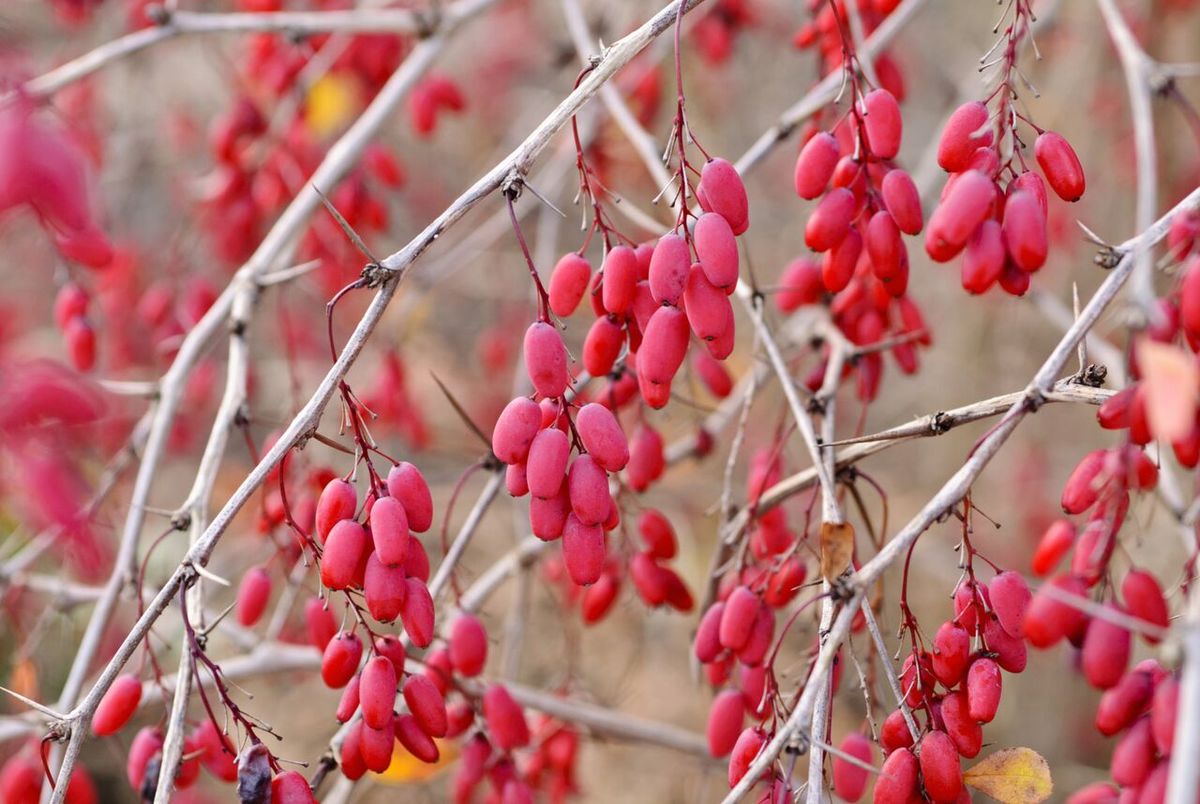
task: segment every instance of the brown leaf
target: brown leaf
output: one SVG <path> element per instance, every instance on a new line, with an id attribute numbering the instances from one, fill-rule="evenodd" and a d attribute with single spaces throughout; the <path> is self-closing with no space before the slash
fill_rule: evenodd
<path id="1" fill-rule="evenodd" d="M 840 523 L 822 522 L 820 532 L 821 574 L 826 581 L 832 583 L 843 573 L 850 564 L 853 555 L 855 540 L 855 530 L 849 523 Z"/>
<path id="2" fill-rule="evenodd" d="M 1165 441 L 1176 441 L 1187 437 L 1193 429 L 1198 401 L 1200 401 L 1200 372 L 1194 358 L 1179 347 L 1143 339 L 1137 345 L 1137 356 L 1144 383 L 1142 391 L 1145 395 L 1147 417 L 1154 436 Z"/>
<path id="3" fill-rule="evenodd" d="M 1053 791 L 1053 784 L 1048 763 L 1041 755 L 1029 748 L 1017 747 L 997 751 L 962 773 L 964 783 L 1004 804 L 1037 804 L 1048 799 Z"/>

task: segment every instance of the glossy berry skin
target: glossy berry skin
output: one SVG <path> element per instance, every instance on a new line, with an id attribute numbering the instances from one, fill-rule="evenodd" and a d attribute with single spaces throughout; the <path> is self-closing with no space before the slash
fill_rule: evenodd
<path id="1" fill-rule="evenodd" d="M 652 296 L 655 303 L 677 306 L 681 300 L 692 262 L 689 248 L 683 236 L 676 234 L 667 234 L 660 239 L 654 249 L 650 264 L 649 285 Z"/>
<path id="2" fill-rule="evenodd" d="M 828 185 L 840 156 L 840 151 L 836 138 L 827 132 L 820 132 L 813 136 L 802 148 L 796 162 L 794 174 L 794 186 L 798 197 L 808 200 L 814 200 L 823 193 Z"/>
<path id="3" fill-rule="evenodd" d="M 381 564 L 391 567 L 404 565 L 408 556 L 410 538 L 407 515 L 401 502 L 391 497 L 379 498 L 372 506 L 369 518 L 371 526 L 372 541 L 376 555 Z"/>
<path id="4" fill-rule="evenodd" d="M 899 152 L 902 135 L 902 121 L 900 109 L 895 97 L 887 89 L 876 89 L 868 93 L 863 99 L 862 103 L 865 113 L 864 120 L 868 143 L 872 156 L 885 160 L 893 159 Z"/>
<path id="5" fill-rule="evenodd" d="M 253 567 L 244 575 L 239 587 L 236 603 L 236 618 L 239 624 L 245 627 L 252 627 L 261 619 L 269 601 L 272 585 L 270 576 L 264 567 Z"/>
<path id="6" fill-rule="evenodd" d="M 356 673 L 363 650 L 362 642 L 357 635 L 343 632 L 333 638 L 326 647 L 322 657 L 321 674 L 323 682 L 332 689 L 339 689 L 347 685 Z"/>
<path id="7" fill-rule="evenodd" d="M 551 498 L 558 494 L 564 483 L 571 447 L 568 435 L 554 426 L 538 432 L 531 444 L 525 474 L 527 488 L 536 498 Z"/>
<path id="8" fill-rule="evenodd" d="M 448 648 L 451 661 L 456 671 L 467 678 L 479 675 L 485 666 L 488 652 L 488 643 L 487 634 L 482 623 L 473 615 L 464 613 L 456 617 L 451 627 Z"/>
<path id="9" fill-rule="evenodd" d="M 357 506 L 357 493 L 352 485 L 343 480 L 335 478 L 328 483 L 319 496 L 316 511 L 316 527 L 318 538 L 324 543 L 335 524 L 341 520 L 354 518 Z"/>
<path id="10" fill-rule="evenodd" d="M 409 577 L 406 582 L 406 593 L 401 618 L 405 630 L 415 646 L 425 648 L 432 642 L 434 630 L 434 607 L 428 587 L 418 578 Z"/>
<path id="11" fill-rule="evenodd" d="M 991 141 L 990 131 L 985 134 L 978 134 L 988 122 L 989 113 L 986 105 L 978 101 L 972 101 L 962 105 L 950 116 L 939 140 L 937 159 L 939 166 L 949 172 L 958 172 L 966 169 L 972 156 L 978 148 Z"/>
<path id="12" fill-rule="evenodd" d="M 421 761 L 430 764 L 438 761 L 440 752 L 434 740 L 422 730 L 413 715 L 402 715 L 394 719 L 394 727 L 395 738 L 403 745 L 406 750 Z"/>
<path id="13" fill-rule="evenodd" d="M 1127 668 L 1131 652 L 1131 634 L 1126 628 L 1101 617 L 1094 617 L 1088 625 L 1082 649 L 1082 669 L 1085 677 L 1092 686 L 1101 689 L 1108 689 L 1116 685 Z M 1117 611 L 1116 607 L 1109 605 L 1110 610 Z"/>
<path id="14" fill-rule="evenodd" d="M 943 731 L 934 730 L 927 733 L 922 739 L 920 747 L 919 763 L 925 789 L 931 800 L 939 804 L 951 804 L 956 801 L 962 789 L 962 776 L 959 760 L 959 755 L 950 737 Z"/>
<path id="15" fill-rule="evenodd" d="M 551 273 L 548 290 L 550 308 L 557 317 L 564 318 L 568 317 L 575 311 L 587 290 L 591 277 L 591 267 L 587 260 L 575 253 L 568 253 L 558 261 Z"/>
<path id="16" fill-rule="evenodd" d="M 1035 156 L 1047 182 L 1059 197 L 1068 202 L 1078 201 L 1084 193 L 1086 185 L 1083 169 L 1075 152 L 1065 138 L 1053 131 L 1045 131 L 1038 136 L 1034 145 Z"/>
<path id="17" fill-rule="evenodd" d="M 866 769 L 853 764 L 839 756 L 834 756 L 832 773 L 834 791 L 840 799 L 853 804 L 863 797 L 868 780 L 868 773 Z M 845 737 L 839 747 L 842 753 L 856 758 L 868 765 L 873 765 L 873 751 L 871 743 L 864 735 L 856 732 Z"/>
<path id="18" fill-rule="evenodd" d="M 271 804 L 316 804 L 316 800 L 307 781 L 303 775 L 296 771 L 288 770 L 280 773 L 271 780 Z"/>
<path id="19" fill-rule="evenodd" d="M 999 707 L 1002 689 L 1002 678 L 1000 668 L 996 662 L 986 657 L 981 657 L 972 662 L 967 675 L 966 689 L 968 701 L 968 713 L 973 720 L 985 723 L 992 722 Z"/>
<path id="20" fill-rule="evenodd" d="M 715 213 L 704 213 L 696 222 L 693 237 L 693 244 L 700 264 L 709 282 L 715 287 L 725 289 L 727 294 L 737 283 L 739 270 L 739 259 L 737 243 L 733 232 L 725 218 Z"/>
<path id="21" fill-rule="evenodd" d="M 630 458 L 628 441 L 615 416 L 609 409 L 597 403 L 585 404 L 578 412 L 575 421 L 576 429 L 585 448 L 599 466 L 607 472 L 614 473 L 624 469 Z"/>
<path id="22" fill-rule="evenodd" d="M 747 773 L 755 758 L 761 750 L 766 741 L 765 735 L 758 728 L 750 728 L 743 731 L 738 737 L 731 752 L 728 768 L 728 781 L 731 788 L 735 786 Z"/>
<path id="23" fill-rule="evenodd" d="M 492 442 L 492 451 L 501 462 L 511 465 L 524 462 L 528 454 L 534 439 L 540 432 L 542 424 L 542 412 L 537 403 L 526 397 L 518 397 L 510 401 L 498 418 L 493 429 Z"/>
<path id="24" fill-rule="evenodd" d="M 722 646 L 731 650 L 740 650 L 749 640 L 761 605 L 759 599 L 748 587 L 740 586 L 735 588 L 726 601 L 719 627 L 719 639 Z"/>
<path id="25" fill-rule="evenodd" d="M 890 171 L 885 175 L 881 185 L 881 192 L 886 209 L 891 215 L 899 229 L 906 234 L 913 235 L 919 234 L 924 224 L 921 202 L 918 189 L 910 175 L 905 171 L 896 169 Z"/>
<path id="26" fill-rule="evenodd" d="M 396 693 L 397 680 L 394 666 L 387 657 L 377 656 L 366 663 L 362 671 L 359 684 L 360 709 L 362 713 L 364 722 L 370 729 L 381 729 L 390 725 Z"/>
<path id="27" fill-rule="evenodd" d="M 388 491 L 390 496 L 400 502 L 404 508 L 408 526 L 411 532 L 424 533 L 431 527 L 433 518 L 433 502 L 429 487 L 420 470 L 413 463 L 401 462 L 390 469 L 387 479 Z"/>
<path id="28" fill-rule="evenodd" d="M 989 590 L 991 606 L 1001 626 L 1010 636 L 1020 637 L 1023 633 L 1025 615 L 1033 595 L 1024 580 L 1017 572 L 1005 571 L 998 574 L 989 584 Z"/>
<path id="29" fill-rule="evenodd" d="M 320 572 L 321 582 L 330 590 L 343 590 L 351 587 L 358 576 L 358 572 L 370 551 L 370 540 L 362 526 L 352 519 L 343 519 L 335 524 L 327 537 L 320 564 Z"/>
<path id="30" fill-rule="evenodd" d="M 640 278 L 640 271 L 636 254 L 629 246 L 619 245 L 607 253 L 603 265 L 602 303 L 606 311 L 615 315 L 623 315 L 631 310 L 636 294 L 636 285 Z"/>
<path id="31" fill-rule="evenodd" d="M 434 683 L 424 676 L 412 675 L 404 682 L 403 695 L 406 705 L 422 730 L 431 737 L 441 738 L 446 736 L 448 729 L 448 718 L 445 702 L 442 694 Z"/>
<path id="32" fill-rule="evenodd" d="M 483 698 L 483 711 L 488 730 L 496 746 L 502 750 L 508 751 L 528 745 L 530 738 L 530 733 L 523 711 L 503 685 L 493 684 L 485 692 Z"/>
<path id="33" fill-rule="evenodd" d="M 708 211 L 717 213 L 726 219 L 735 235 L 742 235 L 749 227 L 749 215 L 747 194 L 739 174 L 731 163 L 721 158 L 709 159 L 702 169 L 698 193 L 701 197 L 702 205 Z"/>
<path id="34" fill-rule="evenodd" d="M 934 638 L 932 658 L 933 672 L 945 687 L 954 687 L 963 676 L 967 669 L 969 659 L 971 638 L 966 629 L 958 623 L 946 622 L 940 626 Z"/>
<path id="35" fill-rule="evenodd" d="M 97 736 L 107 736 L 115 733 L 124 727 L 136 711 L 141 700 L 142 692 L 142 682 L 133 674 L 124 674 L 117 677 L 101 699 L 92 718 L 91 730 Z"/>
<path id="36" fill-rule="evenodd" d="M 960 689 L 947 694 L 942 700 L 940 710 L 944 729 L 951 739 L 958 753 L 965 758 L 972 758 L 978 755 L 982 747 L 983 731 L 979 722 L 970 715 L 968 691 Z"/>
<path id="37" fill-rule="evenodd" d="M 1169 611 L 1160 585 L 1154 575 L 1141 570 L 1131 570 L 1122 581 L 1121 592 L 1126 608 L 1131 615 L 1165 629 L 1169 624 Z M 1143 636 L 1150 644 L 1156 644 L 1161 641 L 1159 637 L 1144 632 Z"/>
<path id="38" fill-rule="evenodd" d="M 918 793 L 918 780 L 919 764 L 915 755 L 905 747 L 892 752 L 884 762 L 880 774 L 874 783 L 873 804 L 908 804 Z"/>
<path id="39" fill-rule="evenodd" d="M 852 192 L 844 188 L 835 188 L 825 195 L 810 215 L 805 228 L 805 241 L 809 248 L 819 253 L 828 251 L 839 245 L 845 238 L 849 231 L 856 207 L 856 201 Z"/>
<path id="40" fill-rule="evenodd" d="M 602 575 L 606 558 L 606 549 L 604 532 L 599 524 L 587 525 L 580 521 L 573 512 L 568 515 L 562 533 L 563 558 L 570 578 L 577 586 L 586 586 L 596 583 Z"/>
<path id="41" fill-rule="evenodd" d="M 562 396 L 570 382 L 567 366 L 567 352 L 561 336 L 554 326 L 546 322 L 538 321 L 530 325 L 526 332 L 524 340 L 524 358 L 530 380 L 536 392 L 544 398 L 556 398 Z"/>
<path id="42" fill-rule="evenodd" d="M 738 690 L 727 689 L 719 693 L 710 705 L 706 731 L 710 756 L 717 758 L 728 756 L 733 749 L 742 731 L 746 708 L 742 693 Z"/>

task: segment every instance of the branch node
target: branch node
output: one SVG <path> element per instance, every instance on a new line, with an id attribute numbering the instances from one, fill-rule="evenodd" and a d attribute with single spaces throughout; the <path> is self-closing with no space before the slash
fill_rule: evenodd
<path id="1" fill-rule="evenodd" d="M 1069 379 L 1070 382 L 1094 388 L 1104 387 L 1107 374 L 1107 369 L 1105 365 L 1089 364 Z"/>
<path id="2" fill-rule="evenodd" d="M 955 417 L 952 415 L 943 411 L 938 411 L 933 415 L 930 427 L 931 432 L 937 435 L 941 435 L 952 429 L 955 423 Z"/>

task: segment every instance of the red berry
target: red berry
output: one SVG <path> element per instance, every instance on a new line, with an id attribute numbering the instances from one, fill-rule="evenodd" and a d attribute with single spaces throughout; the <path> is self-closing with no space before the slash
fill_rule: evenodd
<path id="1" fill-rule="evenodd" d="M 381 563 L 386 566 L 402 566 L 408 557 L 410 536 L 407 515 L 401 502 L 391 497 L 382 497 L 372 505 L 369 517 L 372 539 L 376 555 Z"/>
<path id="2" fill-rule="evenodd" d="M 776 304 L 781 312 L 790 313 L 804 305 L 813 304 L 820 300 L 825 289 L 822 278 L 820 265 L 811 259 L 801 257 L 790 262 L 784 269 L 779 280 L 779 289 L 775 297 Z"/>
<path id="3" fill-rule="evenodd" d="M 739 271 L 739 260 L 737 244 L 733 232 L 725 218 L 715 213 L 705 213 L 696 220 L 693 236 L 693 245 L 705 275 L 713 286 L 724 289 L 727 294 L 737 283 Z"/>
<path id="4" fill-rule="evenodd" d="M 1174 676 L 1169 676 L 1160 682 L 1153 694 L 1150 717 L 1153 740 L 1160 754 L 1169 755 L 1173 749 L 1180 702 L 1181 689 L 1179 681 Z"/>
<path id="5" fill-rule="evenodd" d="M 265 568 L 258 566 L 250 569 L 243 577 L 239 587 L 236 602 L 236 616 L 238 623 L 245 627 L 253 627 L 260 619 L 265 611 L 270 597 L 272 585 L 271 578 Z"/>
<path id="6" fill-rule="evenodd" d="M 810 215 L 805 227 L 805 242 L 813 251 L 820 252 L 829 251 L 843 241 L 849 231 L 857 206 L 854 194 L 845 188 L 835 188 L 825 195 Z"/>
<path id="7" fill-rule="evenodd" d="M 999 707 L 1002 689 L 1002 679 L 1000 668 L 997 663 L 987 658 L 979 658 L 971 664 L 967 677 L 966 689 L 968 704 L 968 713 L 973 720 L 985 723 L 992 722 Z"/>
<path id="8" fill-rule="evenodd" d="M 700 621 L 694 640 L 693 653 L 701 663 L 708 664 L 716 660 L 723 649 L 719 634 L 726 604 L 722 602 L 716 602 L 705 612 Z"/>
<path id="9" fill-rule="evenodd" d="M 103 736 L 114 734 L 125 726 L 136 711 L 141 700 L 142 692 L 142 682 L 133 674 L 124 674 L 117 677 L 101 699 L 94 713 L 91 726 L 94 735 Z"/>
<path id="10" fill-rule="evenodd" d="M 801 150 L 796 162 L 794 174 L 794 183 L 797 194 L 803 199 L 812 200 L 821 195 L 827 186 L 840 157 L 840 149 L 836 139 L 828 132 L 820 132 L 810 139 Z"/>
<path id="11" fill-rule="evenodd" d="M 357 672 L 363 649 L 361 641 L 356 634 L 341 632 L 329 642 L 323 653 L 321 671 L 322 678 L 327 687 L 339 689 L 347 685 Z"/>
<path id="12" fill-rule="evenodd" d="M 996 654 L 995 658 L 1000 667 L 1008 672 L 1017 673 L 1023 672 L 1027 663 L 1027 649 L 1024 640 L 1019 636 L 1015 637 L 1011 635 L 1001 626 L 997 617 L 993 614 L 987 616 L 984 623 L 983 636 L 989 650 Z"/>
<path id="13" fill-rule="evenodd" d="M 488 648 L 487 633 L 482 623 L 473 615 L 464 613 L 459 615 L 453 622 L 448 643 L 448 648 L 451 661 L 456 671 L 464 676 L 473 677 L 481 673 L 486 663 Z"/>
<path id="14" fill-rule="evenodd" d="M 748 229 L 749 223 L 748 201 L 745 189 L 740 176 L 732 164 L 720 157 L 708 161 L 702 169 L 698 193 L 706 211 L 715 212 L 726 219 L 735 235 L 740 235 Z"/>
<path id="15" fill-rule="evenodd" d="M 953 742 L 945 732 L 934 730 L 927 733 L 921 740 L 919 758 L 919 763 L 926 793 L 935 804 L 951 804 L 956 801 L 962 788 L 962 777 L 958 753 Z"/>
<path id="16" fill-rule="evenodd" d="M 941 683 L 948 688 L 955 686 L 966 671 L 969 659 L 971 637 L 962 625 L 949 620 L 940 626 L 933 642 L 932 663 L 933 672 Z"/>
<path id="17" fill-rule="evenodd" d="M 618 245 L 608 252 L 604 260 L 603 267 L 602 299 L 604 308 L 613 315 L 624 315 L 632 308 L 636 294 L 636 286 L 640 278 L 640 269 L 636 253 L 628 246 Z"/>
<path id="18" fill-rule="evenodd" d="M 332 614 L 326 607 L 324 601 L 318 598 L 313 598 L 305 603 L 305 617 L 310 643 L 319 650 L 323 651 L 329 642 L 337 632 L 337 626 Z"/>
<path id="19" fill-rule="evenodd" d="M 989 593 L 991 606 L 1000 624 L 1009 635 L 1019 638 L 1023 633 L 1023 623 L 1032 595 L 1025 581 L 1017 572 L 1005 571 L 998 574 L 989 584 Z"/>
<path id="20" fill-rule="evenodd" d="M 1052 523 L 1043 534 L 1038 544 L 1031 562 L 1031 570 L 1035 576 L 1043 578 L 1052 572 L 1074 543 L 1075 537 L 1075 527 L 1069 520 L 1061 519 Z"/>
<path id="21" fill-rule="evenodd" d="M 682 363 L 688 347 L 689 326 L 685 313 L 673 306 L 662 306 L 655 310 L 646 327 L 637 363 L 639 382 L 665 386 L 668 391 L 672 380 Z"/>
<path id="22" fill-rule="evenodd" d="M 448 718 L 444 698 L 436 685 L 426 677 L 421 675 L 411 675 L 404 683 L 403 694 L 406 705 L 422 730 L 431 737 L 440 738 L 446 736 L 448 729 Z"/>
<path id="23" fill-rule="evenodd" d="M 993 220 L 984 220 L 968 240 L 961 270 L 961 282 L 964 289 L 971 293 L 982 294 L 992 287 L 1000 278 L 1005 266 L 1006 254 L 1001 225 Z"/>
<path id="24" fill-rule="evenodd" d="M 358 577 L 359 569 L 365 561 L 370 551 L 370 539 L 361 525 L 352 519 L 342 519 L 335 524 L 327 535 L 320 563 L 321 582 L 330 590 L 343 590 L 351 587 Z"/>
<path id="25" fill-rule="evenodd" d="M 724 690 L 717 695 L 710 706 L 706 731 L 710 755 L 717 758 L 727 756 L 733 749 L 741 733 L 745 714 L 745 705 L 742 693 L 737 690 Z"/>
<path id="26" fill-rule="evenodd" d="M 1169 624 L 1169 611 L 1161 588 L 1156 578 L 1148 572 L 1134 569 L 1128 573 L 1122 583 L 1121 592 L 1127 609 L 1132 616 L 1166 629 Z M 1152 644 L 1157 644 L 1161 638 L 1144 633 L 1145 640 Z"/>
<path id="27" fill-rule="evenodd" d="M 617 472 L 624 468 L 629 460 L 629 451 L 627 439 L 616 418 L 608 408 L 596 403 L 589 403 L 581 408 L 576 416 L 575 425 L 584 447 L 600 467 L 609 472 Z"/>
<path id="28" fill-rule="evenodd" d="M 1064 512 L 1071 514 L 1083 513 L 1096 503 L 1104 479 L 1102 475 L 1105 466 L 1106 450 L 1095 450 L 1086 454 L 1078 463 L 1064 485 L 1061 502 Z"/>
<path id="29" fill-rule="evenodd" d="M 1113 780 L 1122 787 L 1136 787 L 1146 780 L 1153 768 L 1156 750 L 1151 731 L 1150 717 L 1142 717 L 1123 735 L 1114 748 L 1110 763 L 1110 769 Z"/>
<path id="30" fill-rule="evenodd" d="M 655 303 L 677 306 L 683 294 L 692 262 L 689 248 L 684 238 L 676 234 L 667 234 L 658 241 L 651 258 L 649 273 L 649 287 Z"/>
<path id="31" fill-rule="evenodd" d="M 538 404 L 526 397 L 518 397 L 510 401 L 498 418 L 493 430 L 492 441 L 492 450 L 498 459 L 507 464 L 514 464 L 524 462 L 531 448 L 532 442 L 542 428 L 542 411 Z"/>
<path id="32" fill-rule="evenodd" d="M 394 666 L 387 657 L 377 656 L 367 662 L 362 671 L 359 683 L 359 698 L 364 724 L 373 729 L 382 729 L 390 723 L 395 701 L 397 680 Z"/>
<path id="33" fill-rule="evenodd" d="M 625 342 L 625 330 L 612 318 L 606 315 L 595 319 L 588 332 L 583 345 L 583 367 L 593 377 L 603 377 L 611 372 Z"/>
<path id="34" fill-rule="evenodd" d="M 919 191 L 910 175 L 905 170 L 893 169 L 884 176 L 881 186 L 881 192 L 885 207 L 895 221 L 900 230 L 906 234 L 913 235 L 919 234 L 924 224 L 923 215 Z"/>
<path id="35" fill-rule="evenodd" d="M 962 104 L 949 118 L 939 141 L 937 156 L 938 164 L 947 172 L 958 172 L 964 170 L 976 149 L 991 142 L 991 131 L 979 133 L 988 122 L 989 113 L 986 105 L 978 100 Z"/>
<path id="36" fill-rule="evenodd" d="M 662 513 L 654 509 L 647 509 L 639 517 L 637 523 L 639 532 L 648 555 L 656 559 L 670 559 L 675 557 L 677 550 L 676 538 L 670 523 Z"/>
<path id="37" fill-rule="evenodd" d="M 834 756 L 832 772 L 834 791 L 841 800 L 854 804 L 864 795 L 868 779 L 868 772 L 865 768 L 852 764 L 841 756 Z M 862 734 L 854 732 L 844 738 L 839 748 L 842 753 L 856 758 L 867 765 L 873 764 L 873 752 L 871 742 Z"/>
<path id="38" fill-rule="evenodd" d="M 440 755 L 437 745 L 431 737 L 422 730 L 415 718 L 411 715 L 402 715 L 394 719 L 394 734 L 407 751 L 421 761 L 430 764 L 437 762 Z"/>
<path id="39" fill-rule="evenodd" d="M 1095 724 L 1098 731 L 1105 736 L 1112 736 L 1125 729 L 1141 714 L 1145 712 L 1155 694 L 1154 678 L 1150 673 L 1135 669 L 1122 677 L 1115 686 L 1105 691 L 1099 702 L 1095 719 Z"/>
<path id="40" fill-rule="evenodd" d="M 425 533 L 431 526 L 433 518 L 433 502 L 427 482 L 418 468 L 411 463 L 402 462 L 392 467 L 388 473 L 387 482 L 389 495 L 397 500 L 403 505 L 406 515 L 408 528 L 414 533 Z"/>
<path id="41" fill-rule="evenodd" d="M 918 777 L 919 762 L 910 750 L 903 748 L 894 751 L 888 756 L 875 783 L 873 798 L 874 804 L 909 804 L 915 796 L 919 798 Z M 957 764 L 957 753 L 953 757 Z"/>
<path id="42" fill-rule="evenodd" d="M 1013 262 L 1022 270 L 1028 272 L 1036 271 L 1045 263 L 1048 249 L 1048 240 L 1046 214 L 1032 193 L 1019 189 L 1008 197 L 1004 211 L 1004 218 L 1002 226 L 1006 248 Z"/>
<path id="43" fill-rule="evenodd" d="M 524 357 L 529 377 L 534 389 L 541 397 L 556 398 L 563 395 L 570 383 L 567 367 L 567 355 L 566 348 L 557 329 L 549 323 L 538 321 L 530 325 L 526 332 L 524 340 Z"/>
<path id="44" fill-rule="evenodd" d="M 406 580 L 407 588 L 401 618 L 404 629 L 416 647 L 425 648 L 432 642 L 434 630 L 434 611 L 433 602 L 428 587 L 419 578 L 411 577 Z"/>
<path id="45" fill-rule="evenodd" d="M 530 733 L 522 710 L 505 687 L 494 683 L 486 691 L 483 697 L 483 706 L 484 716 L 492 741 L 502 750 L 507 751 L 527 745 L 530 739 Z"/>
<path id="46" fill-rule="evenodd" d="M 942 699 L 940 712 L 945 730 L 960 755 L 967 758 L 972 758 L 978 755 L 982 747 L 983 734 L 981 725 L 969 712 L 968 690 L 955 690 Z"/>
<path id="47" fill-rule="evenodd" d="M 318 499 L 316 511 L 316 528 L 319 539 L 323 542 L 327 539 L 331 530 L 338 521 L 354 518 L 357 507 L 357 494 L 353 486 L 344 480 L 335 478 L 325 486 Z"/>
<path id="48" fill-rule="evenodd" d="M 585 586 L 596 583 L 601 576 L 607 556 L 604 533 L 599 524 L 586 525 L 573 513 L 568 515 L 562 532 L 563 540 L 562 546 L 564 562 L 571 580 L 578 586 Z"/>
<path id="49" fill-rule="evenodd" d="M 568 253 L 559 260 L 551 273 L 548 290 L 550 308 L 554 314 L 562 318 L 569 317 L 577 308 L 586 291 L 591 278 L 591 266 L 583 257 L 575 253 Z"/>
<path id="50" fill-rule="evenodd" d="M 568 436 L 556 427 L 540 430 L 533 440 L 529 450 L 526 468 L 526 480 L 529 491 L 537 498 L 550 498 L 556 496 L 564 484 L 571 446 Z"/>
<path id="51" fill-rule="evenodd" d="M 163 736 L 156 727 L 146 726 L 138 731 L 132 741 L 128 750 L 126 769 L 128 782 L 135 791 L 141 791 L 148 766 L 161 751 L 164 743 Z"/>
<path id="52" fill-rule="evenodd" d="M 995 199 L 996 191 L 994 181 L 979 171 L 971 170 L 954 177 L 945 197 L 935 210 L 926 229 L 925 243 L 927 254 L 936 261 L 945 262 L 957 255 L 962 249 L 971 235 L 987 216 Z"/>
<path id="53" fill-rule="evenodd" d="M 298 771 L 282 771 L 271 780 L 271 798 L 272 804 L 316 804 L 316 800 L 307 780 Z"/>
<path id="54" fill-rule="evenodd" d="M 736 651 L 742 648 L 750 638 L 761 604 L 758 597 L 746 586 L 738 586 L 727 598 L 719 628 L 719 640 L 723 647 Z"/>
<path id="55" fill-rule="evenodd" d="M 864 119 L 868 145 L 873 156 L 883 160 L 892 159 L 898 154 L 902 137 L 902 119 L 899 106 L 894 96 L 887 89 L 877 89 L 868 93 L 863 99 L 862 103 L 865 114 Z"/>
<path id="56" fill-rule="evenodd" d="M 733 747 L 730 757 L 728 769 L 728 779 L 730 788 L 735 787 L 749 771 L 751 765 L 766 743 L 766 737 L 760 729 L 751 727 L 745 730 L 739 735 Z"/>
<path id="57" fill-rule="evenodd" d="M 1081 663 L 1083 672 L 1089 683 L 1100 689 L 1108 689 L 1116 685 L 1124 674 L 1128 665 L 1131 649 L 1131 634 L 1126 628 L 1101 617 L 1094 617 L 1088 625 L 1082 649 Z M 1120 610 L 1114 605 L 1108 605 L 1106 609 L 1116 612 Z"/>
<path id="58" fill-rule="evenodd" d="M 360 703 L 360 675 L 355 675 L 344 689 L 335 712 L 335 719 L 342 723 L 348 722 L 358 710 Z"/>
<path id="59" fill-rule="evenodd" d="M 1086 184 L 1083 169 L 1077 156 L 1070 144 L 1060 135 L 1052 131 L 1045 131 L 1036 138 L 1034 149 L 1036 158 L 1048 182 L 1057 195 L 1065 201 L 1072 202 L 1079 200 L 1084 193 Z"/>

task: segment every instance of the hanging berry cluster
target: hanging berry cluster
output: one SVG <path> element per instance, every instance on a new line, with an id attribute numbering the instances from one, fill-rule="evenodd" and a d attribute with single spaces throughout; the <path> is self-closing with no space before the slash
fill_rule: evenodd
<path id="1" fill-rule="evenodd" d="M 1086 183 L 1081 164 L 1067 140 L 1057 133 L 1039 128 L 1017 108 L 1017 62 L 1021 44 L 1028 36 L 1032 17 L 1029 0 L 1018 0 L 1010 5 L 1012 13 L 1004 33 L 991 52 L 1001 51 L 995 63 L 999 76 L 996 87 L 985 100 L 965 103 L 949 117 L 938 144 L 937 162 L 951 176 L 929 221 L 925 239 L 926 252 L 935 262 L 948 262 L 963 253 L 961 284 L 969 293 L 982 294 L 998 283 L 1004 291 L 1018 297 L 1028 290 L 1032 275 L 1045 264 L 1049 250 L 1047 184 L 1063 201 L 1076 202 L 1083 196 Z M 1028 167 L 1020 122 L 1035 131 L 1034 155 L 1044 177 Z"/>
<path id="2" fill-rule="evenodd" d="M 831 293 L 830 311 L 838 328 L 859 348 L 894 339 L 890 350 L 902 372 L 913 373 L 918 369 L 917 346 L 931 343 L 919 309 L 908 296 L 909 260 L 903 236 L 920 234 L 924 222 L 918 190 L 910 174 L 895 165 L 903 134 L 903 119 L 896 96 L 885 87 L 865 91 L 860 65 L 842 12 L 832 3 L 826 6 L 840 38 L 840 60 L 851 96 L 850 111 L 827 132 L 812 127 L 795 163 L 794 187 L 798 197 L 819 201 L 805 222 L 805 244 L 823 258 L 799 257 L 784 268 L 776 301 L 783 313 L 818 302 Z M 850 367 L 858 372 L 858 398 L 867 403 L 876 397 L 883 372 L 882 352 L 875 349 L 859 356 Z M 811 390 L 821 387 L 826 367 L 822 363 L 806 378 Z"/>

